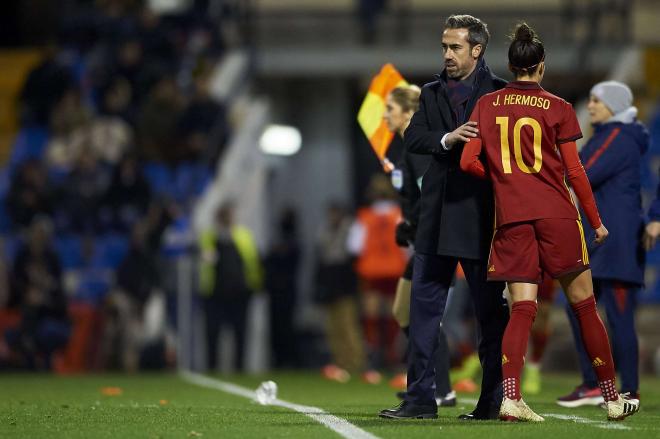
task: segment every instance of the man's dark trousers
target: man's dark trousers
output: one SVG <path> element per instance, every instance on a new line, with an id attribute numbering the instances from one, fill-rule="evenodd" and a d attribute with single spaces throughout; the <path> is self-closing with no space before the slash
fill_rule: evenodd
<path id="1" fill-rule="evenodd" d="M 485 415 L 499 406 L 502 398 L 501 345 L 501 337 L 508 321 L 508 310 L 506 301 L 502 296 L 504 285 L 499 282 L 486 282 L 487 261 L 436 255 L 415 253 L 410 314 L 410 356 L 408 376 L 407 400 L 420 405 L 434 405 L 435 373 L 432 359 L 438 343 L 437 334 L 446 303 L 448 293 L 458 262 L 460 262 L 466 277 L 475 307 L 475 312 L 479 327 L 478 353 L 483 369 L 482 389 L 480 398 L 475 410 Z"/>

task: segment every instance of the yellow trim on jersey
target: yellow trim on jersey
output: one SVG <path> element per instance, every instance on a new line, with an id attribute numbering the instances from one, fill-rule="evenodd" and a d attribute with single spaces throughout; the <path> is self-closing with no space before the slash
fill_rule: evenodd
<path id="1" fill-rule="evenodd" d="M 576 211 L 578 214 L 578 219 L 579 217 L 579 210 L 576 202 L 565 178 L 561 180 L 567 190 L 568 195 L 571 202 L 576 210 Z"/>
<path id="2" fill-rule="evenodd" d="M 589 257 L 586 243 L 585 238 L 583 227 L 581 223 L 581 220 L 576 220 L 577 225 L 579 230 L 582 247 L 583 264 L 585 265 L 589 264 Z"/>
<path id="3" fill-rule="evenodd" d="M 491 242 L 490 244 L 488 258 L 486 262 L 488 264 L 490 263 L 493 246 L 494 239 L 497 232 L 497 212 L 496 199 L 494 195 L 493 194 L 494 208 L 493 228 L 493 232 L 491 238 Z"/>

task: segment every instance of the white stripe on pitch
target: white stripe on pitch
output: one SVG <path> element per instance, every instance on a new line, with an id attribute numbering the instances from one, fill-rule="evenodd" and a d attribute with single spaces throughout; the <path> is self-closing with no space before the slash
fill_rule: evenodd
<path id="1" fill-rule="evenodd" d="M 599 421 L 572 415 L 557 414 L 547 413 L 543 413 L 542 416 L 554 418 L 562 420 L 567 420 L 583 424 L 590 424 L 598 428 L 618 430 L 631 430 L 632 428 L 619 423 L 615 423 L 607 421 Z"/>
<path id="2" fill-rule="evenodd" d="M 321 409 L 316 407 L 300 405 L 277 399 L 269 405 L 279 406 L 290 409 L 303 414 L 311 418 L 334 431 L 344 438 L 351 439 L 379 439 L 378 437 L 352 424 L 346 420 L 330 414 Z M 180 375 L 183 380 L 196 385 L 221 391 L 253 400 L 256 400 L 256 393 L 246 388 L 227 382 L 207 377 L 203 375 L 187 371 L 181 371 Z"/>

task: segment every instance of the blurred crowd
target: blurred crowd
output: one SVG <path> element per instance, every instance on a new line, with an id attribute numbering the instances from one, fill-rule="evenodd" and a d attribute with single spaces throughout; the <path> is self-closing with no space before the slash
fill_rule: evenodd
<path id="1" fill-rule="evenodd" d="M 12 147 L 9 163 L 1 171 L 0 229 L 3 249 L 0 324 L 0 363 L 1 367 L 53 368 L 64 372 L 103 367 L 133 370 L 142 367 L 158 367 L 173 361 L 171 328 L 176 324 L 172 310 L 176 257 L 195 242 L 190 229 L 191 206 L 210 180 L 229 133 L 224 104 L 211 98 L 210 78 L 225 49 L 218 23 L 209 21 L 205 2 L 194 2 L 190 9 L 173 15 L 157 15 L 146 2 L 130 0 L 102 0 L 85 3 L 59 23 L 57 35 L 44 47 L 40 62 L 28 73 L 19 96 L 20 130 Z"/>

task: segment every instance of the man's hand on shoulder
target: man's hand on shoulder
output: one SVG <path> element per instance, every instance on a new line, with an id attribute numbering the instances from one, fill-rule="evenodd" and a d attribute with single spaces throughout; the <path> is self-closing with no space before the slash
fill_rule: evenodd
<path id="1" fill-rule="evenodd" d="M 472 138 L 477 137 L 479 131 L 477 127 L 477 122 L 469 121 L 464 124 L 460 126 L 453 131 L 447 134 L 444 141 L 444 145 L 445 149 L 451 149 L 458 144 L 468 142 Z"/>

